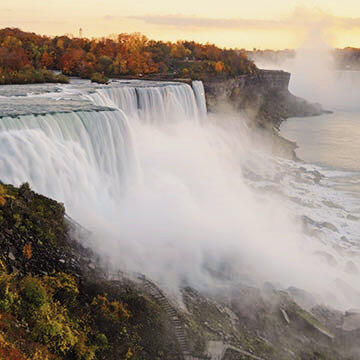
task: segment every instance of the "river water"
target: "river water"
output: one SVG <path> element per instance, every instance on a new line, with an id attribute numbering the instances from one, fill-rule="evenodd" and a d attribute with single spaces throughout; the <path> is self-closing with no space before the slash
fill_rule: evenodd
<path id="1" fill-rule="evenodd" d="M 142 272 L 156 280 L 172 287 L 189 284 L 200 289 L 214 289 L 231 283 L 246 282 L 257 287 L 269 281 L 281 289 L 296 286 L 316 294 L 319 301 L 343 308 L 360 305 L 358 274 L 360 267 L 359 249 L 360 211 L 356 132 L 356 113 L 346 112 L 315 118 L 289 120 L 282 127 L 283 135 L 297 141 L 300 147 L 298 155 L 306 162 L 295 162 L 274 156 L 263 148 L 261 140 L 255 142 L 244 122 L 231 115 L 207 115 L 203 87 L 199 81 L 191 86 L 183 84 L 140 81 L 114 81 L 108 86 L 94 85 L 86 81 L 74 80 L 68 85 L 0 86 L 0 180 L 18 185 L 27 180 L 36 191 L 64 202 L 68 214 L 92 231 L 92 236 L 84 240 L 87 246 L 91 246 L 115 269 Z M 343 128 L 341 137 L 343 142 L 332 140 L 339 126 Z M 347 293 L 338 290 L 339 278 L 346 288 L 356 289 Z M 346 136 L 352 136 L 352 141 L 345 141 Z"/>

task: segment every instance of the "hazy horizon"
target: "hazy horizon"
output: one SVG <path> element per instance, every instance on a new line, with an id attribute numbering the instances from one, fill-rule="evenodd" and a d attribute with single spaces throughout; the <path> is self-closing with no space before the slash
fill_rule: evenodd
<path id="1" fill-rule="evenodd" d="M 87 1 L 51 0 L 45 3 L 38 0 L 28 2 L 24 0 L 3 0 L 0 9 L 1 18 L 0 27 L 18 27 L 23 30 L 52 36 L 68 34 L 78 35 L 81 27 L 84 37 L 101 37 L 116 33 L 140 32 L 152 39 L 168 41 L 185 40 L 193 40 L 204 43 L 211 42 L 221 47 L 271 49 L 296 48 L 300 46 L 309 28 L 316 27 L 321 29 L 332 47 L 342 48 L 348 46 L 359 47 L 358 40 L 360 33 L 360 4 L 353 0 L 344 0 L 341 4 L 335 0 L 301 1 L 292 1 L 278 0 L 270 6 L 266 0 L 256 0 L 251 2 L 226 0 L 218 4 L 209 4 L 204 0 L 199 0 L 195 7 L 193 1 L 187 0 L 177 3 L 155 0 L 151 2 L 125 0 L 121 1 L 109 0 L 102 1 L 92 0 Z"/>

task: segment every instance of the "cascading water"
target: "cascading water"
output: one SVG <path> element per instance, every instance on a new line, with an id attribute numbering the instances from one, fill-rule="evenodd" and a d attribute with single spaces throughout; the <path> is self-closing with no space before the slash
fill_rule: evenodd
<path id="1" fill-rule="evenodd" d="M 205 97 L 205 90 L 202 81 L 192 81 L 192 85 L 194 92 L 197 104 L 199 110 L 200 116 L 203 120 L 206 117 L 207 113 L 207 109 Z"/>
<path id="2" fill-rule="evenodd" d="M 144 83 L 135 81 L 136 82 L 125 82 L 126 86 L 115 86 L 99 89 L 94 93 L 88 95 L 96 104 L 106 106 L 115 106 L 123 111 L 130 117 L 140 119 L 144 122 L 157 124 L 168 123 L 171 121 L 195 121 L 206 112 L 205 100 L 197 100 L 200 94 L 196 96 L 189 85 L 176 83 L 153 83 L 144 85 Z M 204 93 L 202 93 L 202 99 L 204 99 Z M 199 88 L 198 84 L 195 88 Z"/>
<path id="3" fill-rule="evenodd" d="M 132 81 L 118 81 L 106 87 L 91 85 L 85 82 L 43 90 L 38 94 L 14 99 L 9 86 L 3 95 L 15 103 L 32 103 L 37 115 L 31 114 L 23 115 L 27 106 L 16 105 L 16 111 L 0 119 L 0 180 L 18 185 L 27 180 L 35 190 L 63 202 L 70 215 L 93 231 L 92 246 L 117 268 L 143 272 L 159 281 L 176 286 L 185 282 L 198 287 L 215 287 L 224 282 L 224 276 L 228 281 L 249 279 L 256 284 L 266 281 L 278 282 L 283 286 L 298 286 L 319 294 L 323 302 L 329 291 L 336 297 L 338 306 L 357 305 L 359 299 L 350 299 L 337 292 L 332 281 L 340 277 L 356 287 L 355 277 L 345 272 L 341 261 L 338 268 L 331 268 L 312 254 L 330 245 L 348 232 L 357 232 L 355 224 L 344 225 L 348 210 L 336 208 L 325 210 L 339 221 L 338 233 L 327 229 L 305 235 L 297 219 L 310 211 L 317 221 L 322 215 L 321 203 L 330 193 L 328 189 L 319 187 L 311 176 L 311 171 L 301 170 L 299 165 L 259 153 L 257 144 L 253 148 L 244 127 L 220 126 L 207 117 L 203 88 L 201 82 L 193 82 L 193 88 L 185 84 Z M 310 189 L 313 195 L 319 193 L 324 197 L 310 207 L 298 203 Z M 66 112 L 49 113 L 56 104 L 66 107 Z M 277 196 L 269 195 L 268 189 L 277 187 L 280 181 L 280 188 L 276 192 Z M 256 176 L 244 177 L 244 173 L 252 173 Z M 14 96 L 19 88 L 14 88 Z"/>
<path id="4" fill-rule="evenodd" d="M 6 182 L 19 183 L 27 181 L 34 185 L 35 189 L 63 201 L 68 200 L 72 203 L 74 186 L 78 179 L 70 173 L 79 174 L 79 158 L 85 168 L 81 176 L 86 178 L 89 169 L 98 174 L 99 181 L 110 188 L 112 192 L 119 192 L 122 184 L 130 174 L 133 163 L 133 151 L 126 117 L 123 113 L 114 111 L 84 112 L 77 112 L 48 114 L 44 115 L 28 115 L 17 117 L 3 117 L 0 122 L 1 174 L 2 181 Z M 30 141 L 33 135 L 35 141 Z M 46 144 L 51 144 L 48 150 Z"/>

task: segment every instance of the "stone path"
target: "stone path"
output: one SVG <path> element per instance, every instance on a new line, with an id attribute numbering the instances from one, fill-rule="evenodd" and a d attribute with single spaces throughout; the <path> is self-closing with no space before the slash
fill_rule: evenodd
<path id="1" fill-rule="evenodd" d="M 221 341 L 209 341 L 207 349 L 207 352 L 211 359 L 212 360 L 222 360 L 227 350 L 232 350 L 248 357 L 252 359 L 259 360 L 265 360 L 248 352 L 237 347 L 235 347 L 229 344 L 224 343 Z"/>
<path id="2" fill-rule="evenodd" d="M 189 350 L 188 338 L 185 329 L 176 309 L 169 301 L 165 294 L 161 290 L 158 286 L 143 276 L 138 277 L 142 282 L 145 289 L 158 303 L 168 316 L 172 323 L 175 331 L 175 335 L 181 349 L 184 359 L 185 360 L 202 360 L 206 359 L 217 360 L 222 360 L 225 354 L 228 349 L 233 350 L 252 359 L 259 360 L 265 360 L 248 352 L 228 344 L 226 344 L 220 341 L 210 341 L 208 344 L 207 355 L 209 356 L 202 358 L 194 357 Z"/>
<path id="3" fill-rule="evenodd" d="M 168 316 L 172 323 L 174 328 L 176 338 L 180 346 L 183 356 L 185 360 L 202 360 L 202 359 L 192 356 L 189 350 L 189 346 L 186 332 L 182 322 L 179 317 L 176 309 L 172 305 L 164 294 L 159 287 L 149 280 L 144 277 L 141 278 L 145 289 L 158 303 Z"/>

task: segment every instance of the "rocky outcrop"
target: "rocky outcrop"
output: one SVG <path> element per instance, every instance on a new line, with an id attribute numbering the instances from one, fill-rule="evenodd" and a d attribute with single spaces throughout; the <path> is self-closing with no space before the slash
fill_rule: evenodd
<path id="1" fill-rule="evenodd" d="M 269 128 L 273 127 L 278 128 L 282 121 L 287 118 L 292 117 L 313 116 L 321 114 L 323 111 L 319 104 L 311 104 L 304 100 L 291 94 L 288 89 L 291 74 L 283 71 L 264 70 L 260 70 L 256 75 L 244 75 L 229 79 L 217 80 L 213 79 L 204 81 L 204 85 L 208 107 L 210 111 L 215 111 L 224 103 L 231 104 L 236 111 L 244 111 L 251 123 L 263 127 Z"/>
<path id="2" fill-rule="evenodd" d="M 212 295 L 200 293 L 189 287 L 180 289 L 182 305 L 170 299 L 160 287 L 143 275 L 119 272 L 110 276 L 93 253 L 78 243 L 79 237 L 91 236 L 88 231 L 65 216 L 63 205 L 35 193 L 25 184 L 19 188 L 0 183 L 0 359 L 36 360 L 41 359 L 67 360 L 86 359 L 200 360 L 253 359 L 263 360 L 296 359 L 352 360 L 359 359 L 358 342 L 360 327 L 359 310 L 354 309 L 344 313 L 316 305 L 309 295 L 301 289 L 291 288 L 281 292 L 270 285 L 260 289 L 238 283 Z"/>
<path id="3" fill-rule="evenodd" d="M 106 272 L 95 254 L 81 245 L 78 241 L 84 241 L 91 234 L 65 215 L 65 210 L 62 204 L 33 192 L 27 183 L 18 188 L 0 183 L 0 359 L 34 360 L 45 359 L 62 360 L 138 359 L 151 360 L 155 359 L 182 360 L 182 354 L 171 321 L 163 309 L 141 291 L 131 280 L 115 281 L 109 279 Z"/>

